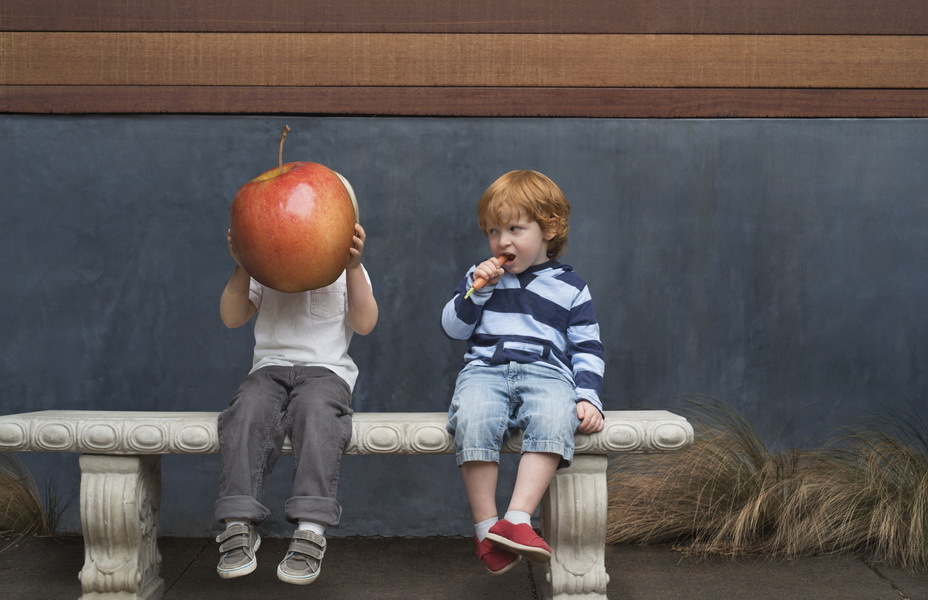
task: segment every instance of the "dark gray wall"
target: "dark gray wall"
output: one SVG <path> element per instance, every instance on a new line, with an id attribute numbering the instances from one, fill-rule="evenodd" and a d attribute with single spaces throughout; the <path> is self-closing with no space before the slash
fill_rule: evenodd
<path id="1" fill-rule="evenodd" d="M 347 175 L 356 189 L 369 238 L 365 257 L 383 315 L 374 334 L 355 340 L 353 353 L 362 370 L 354 401 L 359 411 L 444 411 L 464 347 L 443 337 L 438 324 L 440 310 L 467 267 L 488 254 L 475 222 L 475 202 L 488 183 L 507 170 L 532 167 L 553 177 L 573 202 L 569 262 L 590 282 L 607 351 L 606 408 L 679 406 L 681 396 L 707 394 L 733 405 L 773 444 L 803 446 L 867 413 L 913 409 L 924 416 L 928 348 L 928 275 L 928 120 L 657 120 L 143 117 L 39 117 L 0 115 L 0 304 L 0 400 L 2 413 L 52 409 L 221 410 L 250 365 L 251 329 L 225 330 L 217 317 L 217 300 L 232 266 L 224 242 L 232 196 L 245 181 L 275 165 L 279 131 L 291 125 L 284 159 L 319 161 Z M 468 511 L 452 456 L 432 457 L 346 457 L 340 494 L 345 511 L 339 534 L 386 535 L 458 534 L 468 532 Z M 199 536 L 212 531 L 217 457 L 166 457 L 161 533 Z M 62 495 L 78 492 L 76 455 L 23 455 L 42 487 L 51 480 Z M 289 529 L 280 516 L 289 487 L 289 464 L 282 462 L 266 499 L 275 514 L 268 530 L 285 535 Z M 80 530 L 75 502 L 64 515 L 64 531 Z"/>

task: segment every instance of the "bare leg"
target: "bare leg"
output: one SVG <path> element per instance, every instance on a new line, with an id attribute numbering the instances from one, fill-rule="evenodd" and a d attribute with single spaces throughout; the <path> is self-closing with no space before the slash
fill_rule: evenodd
<path id="1" fill-rule="evenodd" d="M 462 464 L 461 470 L 471 509 L 475 528 L 475 540 L 477 544 L 477 555 L 492 575 L 498 575 L 509 571 L 520 560 L 516 554 L 498 549 L 484 536 L 488 533 L 481 527 L 489 527 L 491 523 L 496 524 L 498 515 L 495 498 L 499 467 L 496 462 L 480 461 L 470 461 Z"/>
<path id="2" fill-rule="evenodd" d="M 462 464 L 461 471 L 473 518 L 475 524 L 498 515 L 496 504 L 496 491 L 499 467 L 496 462 L 476 461 L 470 461 Z"/>
<path id="3" fill-rule="evenodd" d="M 560 455 L 550 453 L 528 452 L 523 454 L 520 460 L 516 482 L 509 506 L 509 510 L 522 511 L 531 515 L 539 505 L 556 471 L 561 459 Z"/>
<path id="4" fill-rule="evenodd" d="M 521 457 L 515 486 L 506 517 L 488 530 L 487 537 L 494 546 L 508 552 L 519 554 L 540 562 L 550 562 L 552 554 L 551 547 L 531 529 L 530 517 L 542 500 L 560 461 L 560 455 L 550 453 L 526 452 Z M 511 514 L 518 512 L 524 514 Z"/>

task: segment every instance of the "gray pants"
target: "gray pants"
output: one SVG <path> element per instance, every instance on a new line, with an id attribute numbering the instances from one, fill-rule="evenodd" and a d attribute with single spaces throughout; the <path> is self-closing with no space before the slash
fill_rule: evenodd
<path id="1" fill-rule="evenodd" d="M 286 435 L 290 435 L 294 458 L 292 496 L 286 501 L 285 516 L 288 521 L 308 520 L 327 526 L 337 526 L 342 509 L 335 499 L 342 455 L 351 438 L 351 392 L 346 382 L 329 370 L 321 367 L 271 367 L 262 368 L 248 375 L 240 385 L 227 408 L 219 415 L 220 469 L 219 497 L 214 506 L 215 517 L 219 520 L 240 519 L 261 523 L 270 512 L 261 502 L 267 480 L 277 461 Z"/>

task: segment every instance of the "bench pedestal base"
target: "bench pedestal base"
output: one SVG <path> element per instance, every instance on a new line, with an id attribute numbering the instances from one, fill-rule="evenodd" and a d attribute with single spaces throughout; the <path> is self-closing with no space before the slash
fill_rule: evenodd
<path id="1" fill-rule="evenodd" d="M 81 478 L 80 509 L 85 548 L 85 563 L 79 575 L 83 592 L 82 600 L 155 600 L 164 595 L 164 581 L 159 576 L 161 557 L 157 547 L 157 529 L 160 501 L 160 456 L 121 456 L 81 455 L 80 460 Z"/>
<path id="2" fill-rule="evenodd" d="M 553 549 L 553 554 L 540 589 L 545 600 L 607 600 L 606 591 L 609 577 L 605 569 L 605 539 L 607 508 L 607 487 L 606 474 L 608 458 L 601 455 L 575 455 L 570 468 L 558 470 L 542 501 L 542 526 L 545 539 Z"/>

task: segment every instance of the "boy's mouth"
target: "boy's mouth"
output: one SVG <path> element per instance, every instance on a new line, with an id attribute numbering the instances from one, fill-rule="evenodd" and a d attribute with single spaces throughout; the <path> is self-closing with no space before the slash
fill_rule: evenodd
<path id="1" fill-rule="evenodd" d="M 503 265 L 507 264 L 515 260 L 515 255 L 511 253 L 507 252 L 504 252 L 499 255 L 499 258 L 503 260 Z"/>

